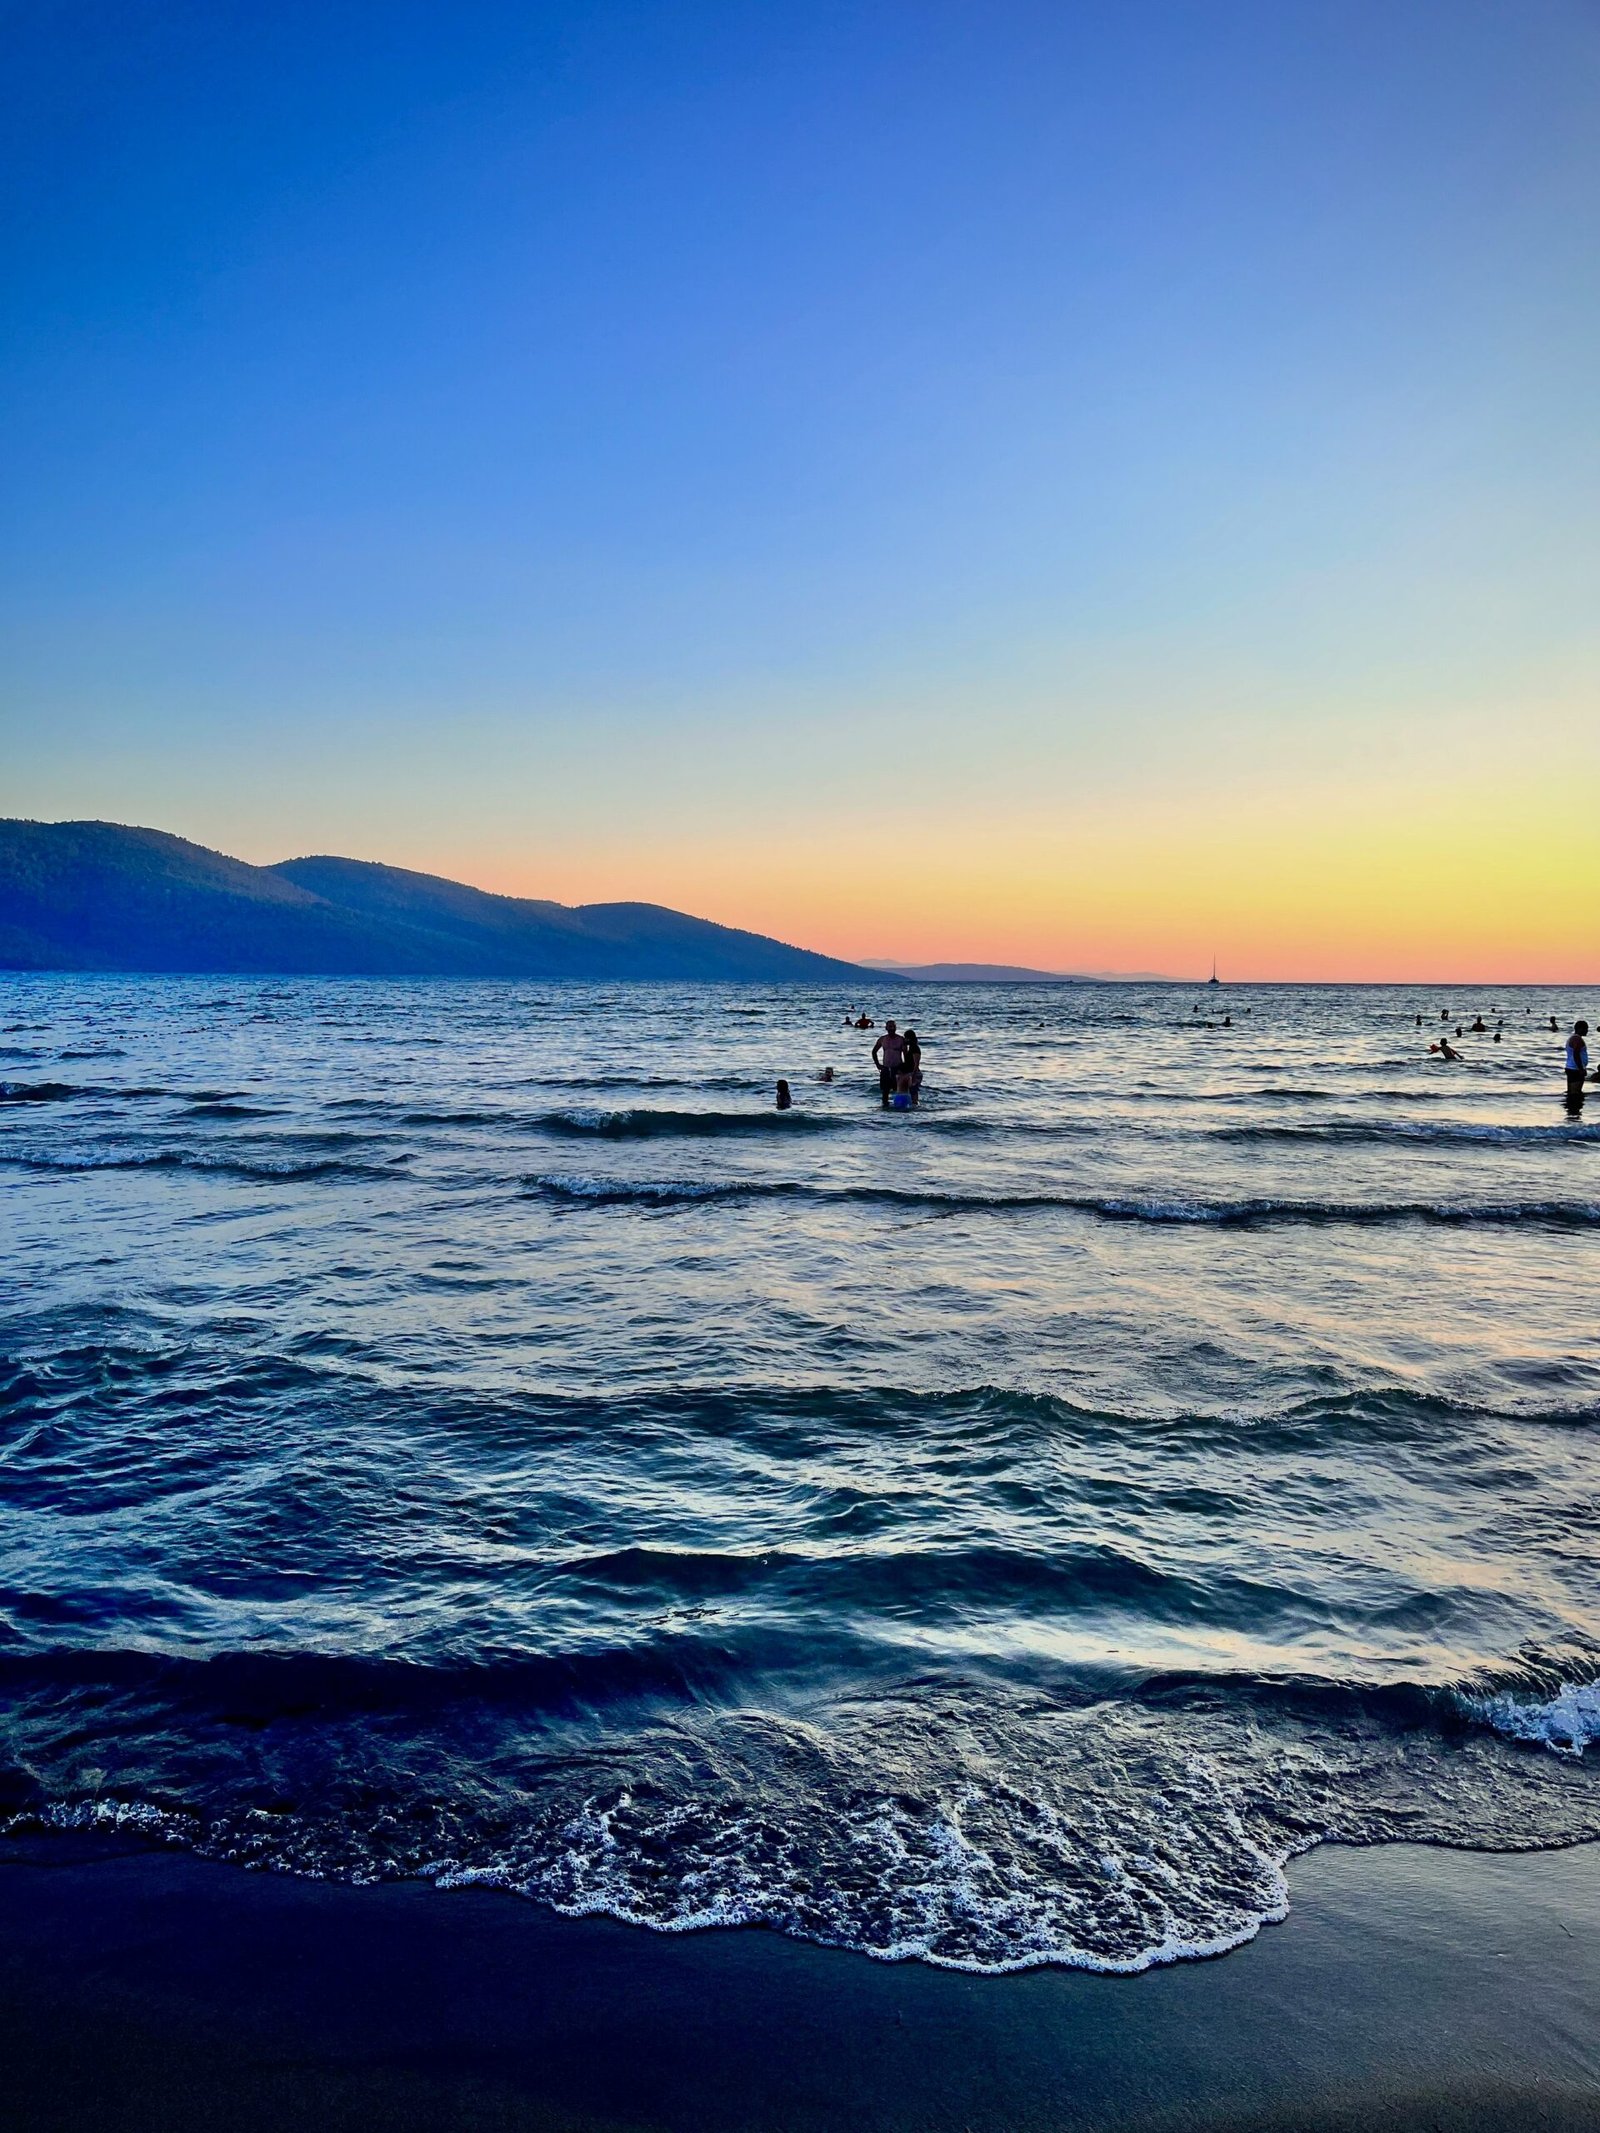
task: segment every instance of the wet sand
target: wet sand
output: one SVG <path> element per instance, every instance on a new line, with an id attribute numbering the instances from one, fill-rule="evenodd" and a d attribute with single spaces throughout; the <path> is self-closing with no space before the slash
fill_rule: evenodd
<path id="1" fill-rule="evenodd" d="M 6 2124 L 34 2129 L 431 2129 L 795 2128 L 797 2133 L 998 2133 L 998 2129 L 1395 2128 L 1600 2128 L 1600 1846 L 1508 1858 L 1407 1847 L 1319 1850 L 1296 1865 L 1292 1916 L 1231 1956 L 1121 1980 L 1058 1970 L 988 1978 L 876 1962 L 754 1931 L 661 1936 L 602 1920 L 571 1921 L 492 1892 L 397 1885 L 360 1890 L 255 1874 L 167 1853 L 115 1853 L 65 1839 L 0 1846 L 0 2045 Z"/>

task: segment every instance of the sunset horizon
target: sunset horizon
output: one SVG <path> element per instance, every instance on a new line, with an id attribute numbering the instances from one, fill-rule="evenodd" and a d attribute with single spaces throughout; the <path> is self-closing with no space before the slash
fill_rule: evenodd
<path id="1" fill-rule="evenodd" d="M 1519 961 L 1513 944 L 1498 963 L 1481 958 L 1485 941 L 1505 940 L 1511 929 L 1484 919 L 1471 929 L 1479 960 L 1458 946 L 1460 927 L 1438 927 L 1430 961 L 1396 946 L 1386 959 L 1357 963 L 1343 942 L 1300 954 L 1264 949 L 1247 916 L 1236 932 L 1182 933 L 1157 914 L 1146 932 L 1073 930 L 1070 921 L 1053 935 L 1032 916 L 1012 929 L 966 916 L 936 931 L 928 920 L 907 944 L 912 927 L 896 924 L 903 951 L 892 955 L 881 938 L 888 929 L 864 914 L 872 899 L 845 888 L 834 899 L 816 896 L 815 871 L 847 870 L 848 853 L 819 853 L 789 888 L 759 881 L 772 868 L 751 860 L 749 876 L 708 872 L 701 855 L 685 866 L 669 852 L 623 858 L 587 853 L 578 861 L 495 865 L 472 855 L 414 854 L 288 837 L 247 847 L 231 847 L 197 828 L 150 822 L 122 826 L 153 830 L 261 867 L 326 854 L 434 877 L 493 894 L 574 906 L 628 902 L 649 903 L 863 965 L 985 964 L 1099 979 L 1135 978 L 1185 985 L 1203 982 L 1215 966 L 1230 984 L 1376 984 L 1424 987 L 1573 985 L 1593 980 L 1581 947 L 1566 967 L 1551 953 Z M 1390 939 L 1417 938 L 1415 927 L 1390 927 Z M 1183 882 L 1167 877 L 1174 899 L 1184 895 Z M 1031 915 L 1045 899 L 1037 895 L 1027 901 Z"/>
<path id="2" fill-rule="evenodd" d="M 0 1929 L 7 2102 L 19 2133 L 1372 2133 L 1600 2133 L 1600 1353 L 1592 1285 L 1600 1251 L 1600 0 L 159 0 L 88 8 L 19 0 L 0 11 L 0 451 Z"/>
<path id="3" fill-rule="evenodd" d="M 1600 949 L 1573 867 L 1589 864 L 1600 767 L 1600 435 L 1591 413 L 1600 342 L 1600 174 L 1594 26 L 1561 0 L 1538 0 L 1510 35 L 1501 7 L 1283 11 L 1241 0 L 1224 32 L 1153 0 L 1149 9 L 1010 7 L 987 29 L 958 7 L 846 9 L 799 25 L 701 6 L 616 21 L 604 6 L 404 14 L 375 49 L 289 7 L 268 36 L 200 35 L 183 8 L 105 26 L 97 66 L 80 73 L 20 24 L 14 71 L 36 87 L 6 150 L 28 213 L 14 220 L 5 645 L 3 812 L 165 824 L 248 858 L 333 850 L 560 900 L 643 897 L 828 949 L 1071 966 L 1208 968 L 1212 951 L 1260 978 L 1589 977 Z"/>

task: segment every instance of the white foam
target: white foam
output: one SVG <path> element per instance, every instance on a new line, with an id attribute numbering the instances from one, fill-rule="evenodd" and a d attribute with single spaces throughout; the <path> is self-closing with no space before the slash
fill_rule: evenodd
<path id="1" fill-rule="evenodd" d="M 1556 1753 L 1581 1759 L 1586 1746 L 1600 1741 L 1600 1682 L 1566 1685 L 1553 1696 L 1540 1702 L 1508 1693 L 1462 1699 L 1471 1714 L 1489 1724 L 1504 1737 L 1543 1745 Z"/>

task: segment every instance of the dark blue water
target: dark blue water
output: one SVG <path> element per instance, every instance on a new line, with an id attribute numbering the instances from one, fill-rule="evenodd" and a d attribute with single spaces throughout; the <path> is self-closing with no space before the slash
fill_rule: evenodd
<path id="1" fill-rule="evenodd" d="M 1521 1848 L 1600 1835 L 1600 1124 L 1566 1119 L 1549 1017 L 1595 1009 L 1574 994 L 1226 988 L 883 989 L 865 1006 L 916 1020 L 927 1048 L 924 1110 L 886 1117 L 843 996 L 829 991 L 21 977 L 1 989 L 0 1813 L 14 1829 L 95 1825 L 271 1869 L 498 1883 L 556 1906 L 678 1928 L 753 1920 L 870 1952 L 993 1969 L 1051 1960 L 1122 1969 L 1235 1944 L 1285 1908 L 1284 1860 L 1322 1838 Z M 1425 1053 L 1443 1007 L 1505 1025 L 1446 1069 Z M 771 1110 L 781 1072 L 800 1108 Z"/>

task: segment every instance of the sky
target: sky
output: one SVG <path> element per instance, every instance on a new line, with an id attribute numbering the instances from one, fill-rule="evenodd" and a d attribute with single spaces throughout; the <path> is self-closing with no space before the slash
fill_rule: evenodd
<path id="1" fill-rule="evenodd" d="M 0 10 L 0 814 L 148 823 L 257 861 L 332 850 L 567 902 L 642 897 L 844 955 L 953 959 L 1245 977 L 1587 979 L 1600 971 L 1600 0 L 907 0 L 907 4 L 341 4 L 10 3 Z"/>

